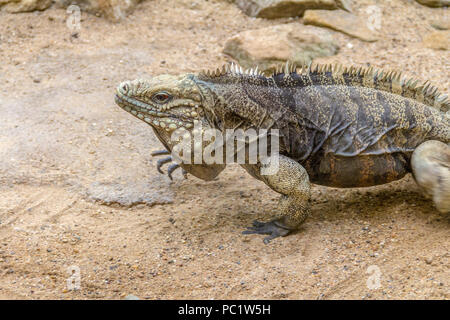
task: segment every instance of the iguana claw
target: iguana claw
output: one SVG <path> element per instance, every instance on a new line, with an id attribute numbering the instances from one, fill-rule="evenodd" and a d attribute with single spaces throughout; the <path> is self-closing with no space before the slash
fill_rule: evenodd
<path id="1" fill-rule="evenodd" d="M 262 222 L 255 220 L 252 227 L 248 227 L 247 230 L 243 231 L 242 234 L 266 234 L 270 236 L 264 238 L 263 243 L 267 244 L 273 239 L 281 236 L 285 236 L 289 234 L 291 230 L 283 228 L 276 224 L 277 220 L 273 220 L 269 222 Z"/>
<path id="2" fill-rule="evenodd" d="M 169 151 L 164 149 L 165 150 L 158 150 L 151 153 L 152 156 L 165 155 L 170 154 L 170 152 Z"/>
<path id="3" fill-rule="evenodd" d="M 156 167 L 159 173 L 164 174 L 164 173 L 161 169 L 162 165 L 173 161 L 172 155 L 158 160 L 157 163 Z M 173 180 L 172 174 L 176 169 L 180 167 L 180 165 L 176 163 L 169 165 L 168 169 L 167 174 L 171 181 L 172 180 Z M 152 152 L 151 155 L 154 156 L 165 155 L 170 154 L 170 152 L 166 150 L 157 150 L 159 151 Z M 183 169 L 182 168 L 182 173 L 185 179 L 187 179 L 187 172 Z"/>
<path id="4" fill-rule="evenodd" d="M 161 159 L 160 158 L 157 162 L 157 169 L 159 173 L 163 174 L 165 173 L 161 170 L 161 166 L 165 164 L 165 163 L 172 162 L 172 157 L 171 156 Z"/>

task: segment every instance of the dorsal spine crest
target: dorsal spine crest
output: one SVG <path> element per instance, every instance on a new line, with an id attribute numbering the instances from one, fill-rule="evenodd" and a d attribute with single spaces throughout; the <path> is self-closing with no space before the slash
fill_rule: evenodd
<path id="1" fill-rule="evenodd" d="M 304 64 L 299 67 L 289 61 L 284 64 L 277 65 L 271 77 L 267 77 L 257 68 L 244 69 L 233 62 L 222 66 L 213 71 L 202 71 L 199 76 L 212 80 L 225 76 L 232 77 L 262 77 L 268 80 L 276 78 L 283 78 L 292 74 L 300 76 L 304 75 L 322 78 L 317 84 L 333 84 L 361 86 L 369 88 L 373 88 L 392 93 L 421 102 L 444 112 L 450 111 L 450 102 L 445 94 L 439 93 L 437 87 L 431 85 L 430 81 L 425 81 L 422 85 L 418 85 L 419 80 L 411 78 L 407 79 L 402 73 L 394 70 L 389 71 L 385 71 L 381 69 L 376 69 L 371 66 L 367 68 L 354 66 L 345 66 L 339 63 L 333 64 Z"/>

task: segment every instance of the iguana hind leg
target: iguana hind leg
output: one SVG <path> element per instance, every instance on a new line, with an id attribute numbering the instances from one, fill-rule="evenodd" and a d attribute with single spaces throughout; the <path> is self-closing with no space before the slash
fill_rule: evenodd
<path id="1" fill-rule="evenodd" d="M 305 169 L 297 162 L 285 156 L 279 155 L 279 167 L 275 174 L 271 175 L 263 176 L 253 170 L 248 166 L 242 166 L 250 173 L 266 183 L 271 188 L 275 191 L 281 194 L 278 207 L 280 217 L 267 223 L 255 221 L 252 226 L 242 233 L 247 234 L 268 234 L 269 236 L 264 239 L 264 243 L 267 243 L 274 238 L 287 235 L 298 228 L 301 223 L 306 219 L 309 214 L 310 184 L 308 175 Z"/>
<path id="2" fill-rule="evenodd" d="M 441 212 L 446 213 L 450 212 L 450 146 L 442 142 L 431 140 L 423 143 L 416 148 L 412 155 L 411 162 L 414 177 L 419 186 L 421 186 L 428 195 L 432 197 L 437 209 Z"/>

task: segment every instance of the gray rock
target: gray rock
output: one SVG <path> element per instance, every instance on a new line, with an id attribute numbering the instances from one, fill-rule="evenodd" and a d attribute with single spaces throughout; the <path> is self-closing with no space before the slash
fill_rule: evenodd
<path id="1" fill-rule="evenodd" d="M 334 9 L 341 8 L 350 12 L 349 0 L 235 0 L 236 5 L 249 16 L 272 19 L 286 17 L 300 16 L 308 9 Z"/>
<path id="2" fill-rule="evenodd" d="M 0 8 L 5 11 L 13 13 L 34 11 L 37 10 L 44 10 L 48 8 L 55 2 L 57 6 L 65 8 L 71 5 L 75 5 L 79 6 L 81 11 L 90 13 L 105 17 L 111 21 L 119 21 L 124 18 L 133 11 L 136 6 L 141 0 L 54 0 L 0 0 Z"/>
<path id="3" fill-rule="evenodd" d="M 13 13 L 26 12 L 38 10 L 44 10 L 48 8 L 52 4 L 52 0 L 0 0 L 0 8 L 5 11 Z"/>
<path id="4" fill-rule="evenodd" d="M 289 61 L 299 65 L 310 62 L 316 57 L 330 56 L 336 54 L 339 48 L 331 33 L 325 30 L 311 26 L 305 26 L 299 23 L 291 23 L 254 30 L 246 31 L 238 34 L 228 40 L 225 45 L 223 52 L 236 60 L 243 67 L 248 68 L 257 66 L 263 71 L 273 71 L 278 64 Z"/>
<path id="5" fill-rule="evenodd" d="M 166 185 L 165 177 L 157 176 L 152 177 L 152 181 L 136 183 L 135 181 L 121 182 L 109 182 L 103 183 L 99 182 L 95 182 L 90 185 L 85 192 L 87 197 L 92 200 L 107 204 L 111 204 L 116 203 L 125 206 L 130 206 L 138 204 L 143 204 L 152 205 L 173 203 L 173 193 Z"/>
<path id="6" fill-rule="evenodd" d="M 134 295 L 130 294 L 128 295 L 123 299 L 128 300 L 140 300 L 140 298 Z"/>

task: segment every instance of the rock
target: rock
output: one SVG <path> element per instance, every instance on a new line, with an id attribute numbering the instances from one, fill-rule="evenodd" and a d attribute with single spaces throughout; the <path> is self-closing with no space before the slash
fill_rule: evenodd
<path id="1" fill-rule="evenodd" d="M 134 295 L 130 294 L 128 295 L 123 299 L 128 300 L 140 300 L 140 298 Z"/>
<path id="2" fill-rule="evenodd" d="M 48 8 L 52 4 L 52 0 L 0 0 L 0 6 L 2 10 L 13 13 L 26 12 L 38 10 L 44 10 Z"/>
<path id="3" fill-rule="evenodd" d="M 431 7 L 440 7 L 449 6 L 450 4 L 450 0 L 415 0 L 419 3 L 426 6 Z"/>
<path id="4" fill-rule="evenodd" d="M 439 19 L 430 23 L 432 27 L 438 30 L 449 30 L 450 28 L 450 19 Z"/>
<path id="5" fill-rule="evenodd" d="M 83 11 L 98 15 L 101 15 L 112 21 L 118 21 L 124 18 L 133 11 L 135 7 L 141 0 L 55 0 L 56 5 L 60 7 L 66 8 L 71 5 L 75 5 L 79 6 L 81 11 Z M 0 8 L 6 11 L 14 13 L 21 12 L 25 12 L 37 10 L 45 10 L 52 4 L 53 0 L 0 0 Z"/>
<path id="6" fill-rule="evenodd" d="M 424 259 L 427 265 L 428 264 L 432 264 L 433 260 L 433 257 L 425 257 Z"/>
<path id="7" fill-rule="evenodd" d="M 336 54 L 339 48 L 333 38 L 332 34 L 322 29 L 310 26 L 305 26 L 299 23 L 292 23 L 288 24 L 278 25 L 260 29 L 242 32 L 227 40 L 223 52 L 236 60 L 243 67 L 248 68 L 258 66 L 261 71 L 273 71 L 277 65 L 286 61 L 290 61 L 298 65 L 309 62 L 316 57 L 328 56 Z"/>
<path id="8" fill-rule="evenodd" d="M 145 204 L 150 206 L 158 204 L 168 204 L 173 202 L 173 192 L 168 188 L 168 184 L 164 178 L 157 176 L 152 178 L 151 181 L 141 182 L 123 180 L 119 182 L 115 181 L 101 182 L 97 181 L 90 184 L 85 190 L 84 195 L 89 199 L 106 205 L 113 204 L 118 204 L 124 206 L 131 206 L 141 204 Z"/>
<path id="9" fill-rule="evenodd" d="M 445 30 L 447 31 L 435 31 L 429 34 L 424 38 L 423 42 L 424 46 L 432 49 L 443 50 L 450 50 L 450 30 Z"/>
<path id="10" fill-rule="evenodd" d="M 119 21 L 124 18 L 133 11 L 135 7 L 141 0 L 56 0 L 57 4 L 61 7 L 65 8 L 71 5 L 77 5 L 80 7 L 81 11 L 85 11 L 94 14 L 104 16 L 109 20 L 115 22 Z"/>
<path id="11" fill-rule="evenodd" d="M 371 30 L 366 25 L 366 21 L 363 19 L 351 13 L 340 10 L 328 11 L 330 10 L 307 10 L 304 15 L 303 22 L 308 25 L 312 25 L 329 28 L 341 32 L 350 36 L 364 41 L 371 42 L 377 41 L 377 38 Z"/>
<path id="12" fill-rule="evenodd" d="M 349 0 L 235 0 L 236 5 L 249 16 L 272 19 L 286 17 L 300 16 L 308 9 L 334 9 L 341 8 L 350 12 Z"/>

